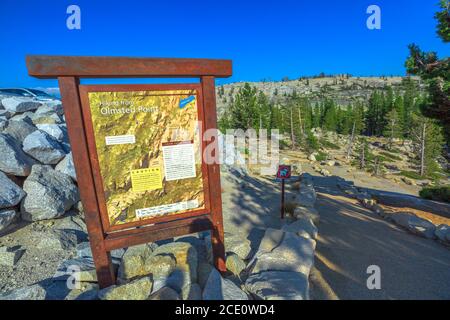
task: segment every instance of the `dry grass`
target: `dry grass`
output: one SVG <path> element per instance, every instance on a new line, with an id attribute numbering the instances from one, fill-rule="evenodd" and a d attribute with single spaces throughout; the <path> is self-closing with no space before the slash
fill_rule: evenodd
<path id="1" fill-rule="evenodd" d="M 295 209 L 295 208 L 299 205 L 294 202 L 286 202 L 285 205 L 285 212 L 291 214 L 291 215 L 293 214 Z"/>
<path id="2" fill-rule="evenodd" d="M 296 181 L 298 182 L 294 182 L 292 185 L 292 189 L 295 190 L 299 191 L 300 189 L 300 181 Z"/>
<path id="3" fill-rule="evenodd" d="M 445 224 L 450 225 L 450 218 L 443 217 L 439 215 L 424 211 L 412 208 L 406 207 L 401 208 L 388 206 L 379 204 L 386 211 L 392 211 L 396 213 L 398 213 L 405 212 L 414 214 L 419 217 L 422 218 L 426 219 L 430 221 L 434 224 L 436 225 Z"/>

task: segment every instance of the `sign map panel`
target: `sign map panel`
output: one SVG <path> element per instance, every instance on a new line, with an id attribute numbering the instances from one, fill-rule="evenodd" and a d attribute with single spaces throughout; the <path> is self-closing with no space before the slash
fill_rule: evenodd
<path id="1" fill-rule="evenodd" d="M 201 157 L 201 143 L 198 119 L 197 90 L 183 90 L 121 91 L 110 91 L 88 92 L 89 105 L 102 184 L 110 226 L 114 226 L 156 217 L 204 209 L 205 203 Z"/>

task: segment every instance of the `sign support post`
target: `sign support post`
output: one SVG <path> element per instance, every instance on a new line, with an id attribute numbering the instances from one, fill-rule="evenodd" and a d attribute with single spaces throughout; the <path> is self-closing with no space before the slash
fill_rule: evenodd
<path id="1" fill-rule="evenodd" d="M 99 170 L 99 158 L 96 151 L 91 150 L 95 143 L 92 133 L 92 121 L 86 121 L 89 117 L 88 107 L 85 96 L 81 97 L 80 90 L 80 78 L 144 78 L 179 77 L 200 78 L 200 84 L 184 85 L 184 87 L 195 88 L 199 112 L 199 121 L 203 123 L 203 130 L 217 129 L 217 119 L 215 95 L 215 77 L 229 77 L 232 73 L 231 60 L 191 59 L 174 59 L 102 57 L 44 56 L 27 56 L 26 60 L 29 76 L 46 79 L 53 78 L 58 79 L 77 179 L 97 275 L 99 287 L 104 288 L 116 283 L 110 254 L 112 250 L 198 232 L 210 230 L 215 267 L 222 273 L 226 271 L 220 178 L 220 167 L 218 163 L 212 163 L 202 158 L 201 168 L 205 201 L 203 209 L 189 211 L 160 216 L 118 225 L 109 225 L 104 216 L 106 206 L 104 193 L 99 191 L 99 185 L 104 187 Z M 210 145 L 218 152 L 217 134 L 216 138 L 206 143 L 201 136 L 201 150 Z M 182 90 L 183 84 L 171 86 Z M 146 85 L 135 85 L 140 88 Z"/>
<path id="2" fill-rule="evenodd" d="M 291 166 L 283 165 L 279 165 L 277 173 L 277 178 L 282 180 L 281 181 L 281 210 L 280 215 L 281 219 L 284 219 L 285 211 L 285 180 L 291 177 Z"/>
<path id="3" fill-rule="evenodd" d="M 281 216 L 280 214 L 281 219 L 284 219 L 285 205 L 285 181 L 283 178 L 281 182 L 282 183 L 281 188 Z"/>

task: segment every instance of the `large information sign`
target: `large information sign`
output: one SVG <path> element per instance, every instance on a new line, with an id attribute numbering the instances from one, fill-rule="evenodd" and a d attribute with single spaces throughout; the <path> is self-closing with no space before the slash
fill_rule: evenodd
<path id="1" fill-rule="evenodd" d="M 159 90 L 154 86 L 131 86 L 81 86 L 80 90 L 85 119 L 88 125 L 86 129 L 94 138 L 89 146 L 90 152 L 99 161 L 92 167 L 101 179 L 96 179 L 96 190 L 104 205 L 100 210 L 108 230 L 114 230 L 124 225 L 129 226 L 147 224 L 157 218 L 186 213 L 206 213 L 208 186 L 205 182 L 207 172 L 202 164 L 202 145 L 201 136 L 203 122 L 198 118 L 202 116 L 199 97 L 200 87 L 193 85 L 179 85 L 180 89 L 165 89 L 170 87 L 158 86 Z"/>
<path id="2" fill-rule="evenodd" d="M 217 131 L 217 120 L 215 94 L 215 77 L 231 77 L 232 66 L 230 60 L 107 57 L 39 56 L 27 56 L 28 75 L 40 78 L 54 78 L 58 79 L 75 169 L 100 289 L 115 284 L 116 274 L 112 264 L 111 255 L 112 250 L 203 231 L 211 231 L 211 241 L 214 264 L 220 272 L 226 272 L 219 163 L 214 162 L 215 154 L 208 155 L 207 150 L 218 150 L 217 134 L 209 134 Z M 149 78 L 199 78 L 199 83 L 162 85 L 81 85 L 80 78 L 137 78 Z"/>

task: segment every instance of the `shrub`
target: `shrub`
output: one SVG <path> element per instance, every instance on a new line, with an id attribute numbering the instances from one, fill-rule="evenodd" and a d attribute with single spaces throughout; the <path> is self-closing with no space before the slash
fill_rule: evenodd
<path id="1" fill-rule="evenodd" d="M 290 149 L 290 147 L 288 143 L 287 142 L 287 141 L 280 139 L 279 141 L 279 145 L 280 149 L 284 150 L 286 149 Z"/>
<path id="2" fill-rule="evenodd" d="M 318 150 L 319 148 L 319 143 L 317 138 L 309 131 L 307 134 L 305 141 L 305 148 L 308 153 L 311 153 Z"/>
<path id="3" fill-rule="evenodd" d="M 383 151 L 379 153 L 381 154 L 380 155 L 384 156 L 386 159 L 395 160 L 401 161 L 402 159 L 402 158 L 396 155 Z"/>
<path id="4" fill-rule="evenodd" d="M 325 153 L 321 151 L 320 150 L 316 156 L 315 154 L 316 161 L 323 161 L 327 160 L 328 155 Z"/>
<path id="5" fill-rule="evenodd" d="M 426 177 L 422 177 L 419 173 L 412 171 L 401 171 L 400 174 L 401 175 L 408 178 L 412 179 L 421 180 L 419 179 L 423 179 Z"/>
<path id="6" fill-rule="evenodd" d="M 450 203 L 450 186 L 440 186 L 438 187 L 425 187 L 420 190 L 419 194 L 421 198 L 432 200 L 445 202 Z"/>
<path id="7" fill-rule="evenodd" d="M 329 141 L 324 138 L 321 138 L 323 139 L 319 139 L 321 140 L 319 141 L 322 146 L 323 147 L 328 149 L 339 150 L 340 148 L 339 146 Z"/>

